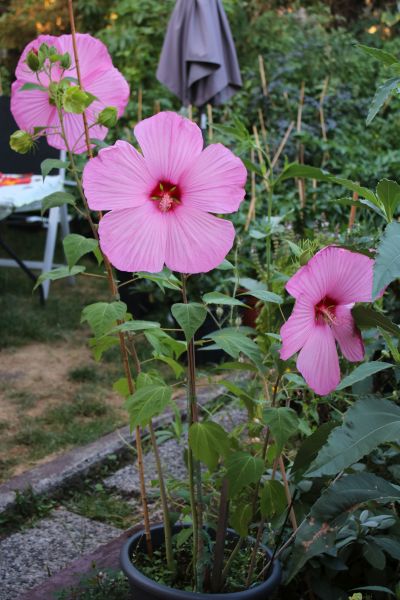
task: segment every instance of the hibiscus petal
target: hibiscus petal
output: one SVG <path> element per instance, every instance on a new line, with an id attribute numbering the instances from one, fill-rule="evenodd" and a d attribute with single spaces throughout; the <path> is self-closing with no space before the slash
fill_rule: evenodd
<path id="1" fill-rule="evenodd" d="M 173 184 L 179 184 L 181 175 L 199 156 L 202 150 L 203 142 L 201 130 L 195 123 L 172 112 L 162 112 L 138 123 L 135 128 L 134 132 L 143 152 L 149 170 L 154 177 L 161 181 L 167 181 Z"/>
<path id="2" fill-rule="evenodd" d="M 181 205 L 167 213 L 168 221 L 168 236 L 166 250 L 166 265 L 172 270 L 184 273 L 197 273 L 210 271 L 222 262 L 232 247 L 235 235 L 235 231 L 232 223 L 191 207 Z"/>
<path id="3" fill-rule="evenodd" d="M 107 106 L 112 106 L 117 108 L 118 112 L 118 117 L 122 115 L 125 109 L 129 99 L 130 90 L 127 82 L 120 72 L 115 68 L 109 68 L 101 73 L 97 73 L 95 77 L 92 77 L 90 82 L 84 82 L 84 89 L 100 99 L 96 101 L 89 107 L 97 117 L 98 113 Z M 94 137 L 91 132 L 91 137 Z"/>
<path id="4" fill-rule="evenodd" d="M 246 182 L 247 172 L 245 167 L 241 160 L 228 149 L 221 144 L 213 144 L 204 149 L 196 160 L 187 171 L 183 174 L 179 184 L 182 191 L 182 201 L 201 210 L 217 213 L 230 213 L 237 210 L 245 195 L 244 186 Z"/>
<path id="5" fill-rule="evenodd" d="M 337 306 L 335 312 L 335 323 L 332 327 L 333 334 L 338 342 L 344 357 L 351 362 L 357 362 L 363 360 L 364 356 L 364 347 L 360 331 L 357 327 L 351 313 L 352 304 L 346 306 L 342 305 Z"/>
<path id="6" fill-rule="evenodd" d="M 99 224 L 99 235 L 101 248 L 112 264 L 120 270 L 129 272 L 142 271 L 156 273 L 161 271 L 164 264 L 167 229 L 166 220 L 169 216 L 162 212 L 149 201 L 149 202 L 137 208 L 112 211 L 103 216 Z"/>
<path id="7" fill-rule="evenodd" d="M 309 337 L 317 326 L 315 322 L 315 314 L 313 304 L 303 295 L 297 299 L 292 313 L 290 317 L 282 327 L 280 333 L 282 340 L 282 347 L 280 351 L 280 358 L 285 361 L 298 351 L 306 342 Z"/>
<path id="8" fill-rule="evenodd" d="M 339 361 L 333 334 L 329 326 L 325 324 L 318 324 L 313 330 L 299 354 L 297 361 L 297 367 L 309 386 L 319 395 L 325 395 L 336 389 L 340 379 Z"/>
<path id="9" fill-rule="evenodd" d="M 99 40 L 88 34 L 77 33 L 76 38 L 79 61 L 80 72 L 82 80 L 82 85 L 85 90 L 86 86 L 96 78 L 98 74 L 113 68 L 112 60 L 106 46 Z M 71 68 L 64 74 L 67 76 L 77 77 L 76 72 L 72 36 L 68 34 L 56 38 L 62 53 L 69 52 L 71 59 Z"/>
<path id="10" fill-rule="evenodd" d="M 16 122 L 19 128 L 33 133 L 34 127 L 54 125 L 56 117 L 56 109 L 49 104 L 49 100 L 47 92 L 36 90 L 31 90 L 21 91 L 21 87 L 25 84 L 21 81 L 17 81 L 12 84 L 11 99 L 11 111 Z M 53 130 L 49 128 L 49 133 Z"/>
<path id="11" fill-rule="evenodd" d="M 93 210 L 112 210 L 138 207 L 150 201 L 149 196 L 156 183 L 149 174 L 143 157 L 132 145 L 124 141 L 117 141 L 114 145 L 103 149 L 99 152 L 98 156 L 92 159 L 86 164 L 83 174 L 83 185 L 89 206 Z"/>

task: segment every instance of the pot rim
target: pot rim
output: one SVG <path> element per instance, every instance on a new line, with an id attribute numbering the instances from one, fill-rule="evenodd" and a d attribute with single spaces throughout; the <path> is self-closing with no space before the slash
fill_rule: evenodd
<path id="1" fill-rule="evenodd" d="M 175 599 L 187 600 L 194 598 L 201 600 L 232 600 L 232 594 L 239 600 L 251 600 L 255 591 L 266 593 L 271 592 L 277 588 L 281 579 L 281 566 L 278 560 L 274 560 L 268 578 L 256 586 L 248 589 L 236 592 L 212 593 L 192 592 L 176 589 L 157 582 L 144 575 L 131 561 L 131 549 L 134 544 L 138 543 L 139 539 L 145 535 L 144 530 L 140 530 L 129 538 L 122 547 L 120 555 L 120 560 L 121 568 L 128 577 L 134 577 L 138 586 L 147 592 L 152 593 L 157 589 L 165 600 L 177 600 Z M 164 529 L 163 523 L 149 527 L 152 533 Z M 271 550 L 261 543 L 260 548 L 271 558 L 272 554 Z M 191 526 L 189 524 L 184 524 L 180 525 L 175 525 L 173 529 L 178 530 Z M 237 534 L 234 530 L 228 528 L 227 531 Z M 248 536 L 248 540 L 255 541 L 251 536 Z"/>

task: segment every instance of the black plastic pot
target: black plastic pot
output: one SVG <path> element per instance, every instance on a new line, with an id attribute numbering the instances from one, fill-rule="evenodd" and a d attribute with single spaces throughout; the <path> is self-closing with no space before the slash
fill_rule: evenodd
<path id="1" fill-rule="evenodd" d="M 121 551 L 120 558 L 121 567 L 129 581 L 135 600 L 268 600 L 279 587 L 281 579 L 281 569 L 279 561 L 274 561 L 267 579 L 257 586 L 244 591 L 215 594 L 197 593 L 174 589 L 158 583 L 147 577 L 132 564 L 131 557 L 134 551 L 146 551 L 144 531 L 140 531 L 128 539 Z M 164 543 L 163 524 L 151 527 L 153 547 L 157 548 Z M 259 546 L 270 558 L 272 553 L 266 546 Z M 237 539 L 237 534 L 232 530 L 228 530 L 228 535 Z M 182 526 L 176 526 L 172 528 L 174 534 L 179 532 Z"/>

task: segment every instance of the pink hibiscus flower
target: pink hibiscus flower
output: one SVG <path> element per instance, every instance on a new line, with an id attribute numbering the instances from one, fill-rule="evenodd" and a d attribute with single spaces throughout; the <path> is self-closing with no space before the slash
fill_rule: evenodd
<path id="1" fill-rule="evenodd" d="M 60 123 L 56 108 L 50 101 L 48 90 L 33 89 L 21 91 L 21 87 L 27 83 L 41 84 L 47 89 L 50 83 L 48 75 L 40 71 L 38 75 L 31 71 L 25 61 L 29 50 L 37 51 L 42 43 L 55 47 L 60 54 L 69 53 L 72 66 L 63 72 L 58 62 L 52 65 L 52 81 L 57 82 L 63 77 L 77 78 L 71 35 L 54 36 L 42 35 L 26 46 L 19 60 L 16 70 L 16 81 L 12 84 L 11 99 L 11 111 L 20 129 L 33 133 L 34 127 L 47 127 L 46 131 L 48 143 L 55 148 L 66 149 L 65 144 L 60 134 Z M 105 45 L 100 41 L 87 34 L 77 34 L 77 45 L 83 89 L 98 98 L 85 111 L 90 128 L 90 138 L 104 139 L 108 131 L 106 127 L 94 124 L 99 113 L 107 106 L 117 107 L 118 116 L 121 116 L 127 104 L 129 96 L 129 85 L 119 71 L 113 67 L 111 58 Z M 75 154 L 86 151 L 82 114 L 65 113 L 64 119 L 66 136 L 70 147 Z"/>
<path id="2" fill-rule="evenodd" d="M 286 360 L 300 350 L 297 360 L 297 367 L 310 387 L 318 394 L 325 395 L 334 390 L 340 381 L 339 361 L 335 340 L 337 341 L 345 358 L 352 362 L 361 361 L 364 356 L 364 348 L 361 335 L 352 317 L 351 310 L 355 302 L 370 302 L 372 298 L 373 260 L 361 254 L 332 246 L 320 251 L 287 282 L 286 289 L 296 300 L 293 312 L 288 320 L 281 328 L 282 346 L 280 353 L 281 359 Z"/>
<path id="3" fill-rule="evenodd" d="M 102 249 L 113 265 L 123 271 L 160 272 L 165 264 L 172 270 L 184 273 L 207 272 L 220 264 L 233 245 L 235 233 L 232 223 L 208 213 L 230 213 L 237 210 L 245 194 L 246 170 L 241 160 L 221 144 L 213 144 L 203 150 L 202 132 L 195 123 L 172 112 L 162 112 L 135 125 L 134 133 L 142 149 L 143 155 L 127 142 L 117 141 L 115 145 L 100 151 L 85 167 L 83 175 L 84 190 L 91 210 L 109 211 L 99 222 L 99 236 Z"/>

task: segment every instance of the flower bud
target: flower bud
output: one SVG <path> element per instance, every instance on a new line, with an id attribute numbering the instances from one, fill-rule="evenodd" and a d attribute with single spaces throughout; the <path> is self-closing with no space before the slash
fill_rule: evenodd
<path id="1" fill-rule="evenodd" d="M 224 311 L 222 307 L 220 306 L 219 305 L 216 309 L 216 315 L 218 319 L 221 319 L 224 313 Z"/>
<path id="2" fill-rule="evenodd" d="M 63 97 L 63 107 L 66 112 L 70 113 L 79 114 L 83 113 L 88 106 L 96 99 L 93 95 L 83 90 L 78 86 L 71 86 L 65 90 Z"/>
<path id="3" fill-rule="evenodd" d="M 98 124 L 102 125 L 108 128 L 115 126 L 117 122 L 118 118 L 118 112 L 116 107 L 110 106 L 102 110 L 99 114 L 97 120 Z"/>
<path id="4" fill-rule="evenodd" d="M 37 51 L 31 50 L 27 53 L 26 62 L 29 68 L 34 72 L 38 72 L 40 69 L 40 61 L 38 56 Z"/>
<path id="5" fill-rule="evenodd" d="M 11 148 L 15 151 L 21 154 L 25 154 L 32 148 L 34 144 L 33 137 L 28 132 L 21 130 L 16 130 L 10 137 L 9 143 Z"/>
<path id="6" fill-rule="evenodd" d="M 64 69 L 69 69 L 71 65 L 71 58 L 69 53 L 67 52 L 63 54 L 60 60 L 60 66 Z"/>

